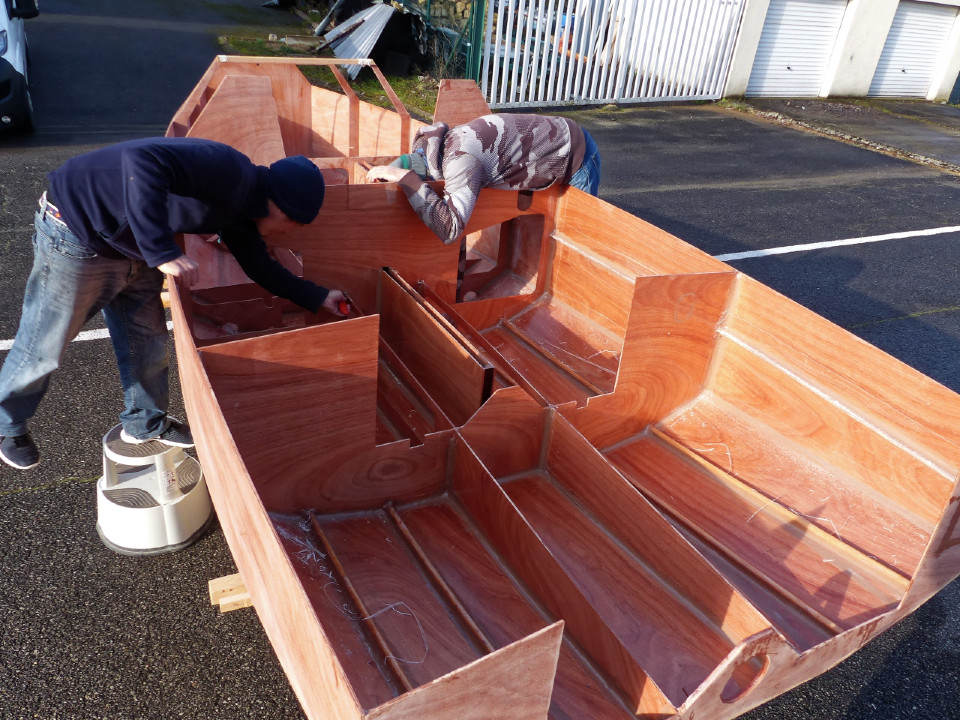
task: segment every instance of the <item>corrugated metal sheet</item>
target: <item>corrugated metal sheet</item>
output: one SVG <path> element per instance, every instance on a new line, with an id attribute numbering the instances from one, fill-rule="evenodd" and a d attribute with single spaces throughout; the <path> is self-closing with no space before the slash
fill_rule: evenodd
<path id="1" fill-rule="evenodd" d="M 819 95 L 825 70 L 835 46 L 848 0 L 771 0 L 762 31 L 760 41 L 746 92 L 748 96 L 814 97 Z"/>
<path id="2" fill-rule="evenodd" d="M 956 7 L 917 2 L 901 1 L 899 5 L 868 93 L 872 96 L 926 97 L 931 85 L 936 68 L 947 49 L 946 42 L 958 12 Z"/>
<path id="3" fill-rule="evenodd" d="M 394 11 L 392 6 L 378 3 L 356 14 L 323 36 L 325 41 L 330 45 L 337 57 L 355 59 L 368 58 Z M 344 72 L 354 80 L 361 69 L 359 65 L 344 66 Z"/>

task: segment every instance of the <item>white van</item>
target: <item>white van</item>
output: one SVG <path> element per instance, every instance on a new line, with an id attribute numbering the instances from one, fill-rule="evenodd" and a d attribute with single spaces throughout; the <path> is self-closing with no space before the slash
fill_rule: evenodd
<path id="1" fill-rule="evenodd" d="M 27 69 L 28 52 L 26 36 L 23 25 L 23 20 L 38 16 L 37 0 L 0 0 L 0 129 L 16 127 L 28 131 L 33 129 L 34 125 L 33 107 L 28 84 Z"/>

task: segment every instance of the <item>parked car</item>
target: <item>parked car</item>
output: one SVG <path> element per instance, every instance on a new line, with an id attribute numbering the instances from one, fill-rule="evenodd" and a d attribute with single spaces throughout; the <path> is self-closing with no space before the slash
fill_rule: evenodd
<path id="1" fill-rule="evenodd" d="M 26 131 L 32 130 L 34 126 L 34 118 L 33 107 L 28 80 L 28 52 L 26 35 L 23 24 L 23 20 L 35 17 L 39 14 L 36 0 L 1 0 L 0 5 L 0 129 L 16 127 Z"/>

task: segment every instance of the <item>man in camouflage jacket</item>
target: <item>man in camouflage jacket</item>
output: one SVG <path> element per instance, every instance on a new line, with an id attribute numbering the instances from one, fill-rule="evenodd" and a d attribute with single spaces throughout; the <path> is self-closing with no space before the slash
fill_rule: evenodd
<path id="1" fill-rule="evenodd" d="M 445 243 L 452 243 L 460 237 L 474 209 L 480 190 L 484 188 L 511 190 L 541 190 L 558 183 L 572 185 L 597 196 L 600 170 L 599 152 L 591 136 L 578 124 L 565 118 L 518 114 L 485 115 L 466 124 L 451 128 L 442 121 L 418 130 L 414 138 L 412 153 L 402 156 L 388 166 L 373 167 L 367 175 L 368 182 L 398 182 L 419 217 Z M 443 197 L 439 196 L 426 181 L 444 180 Z"/>

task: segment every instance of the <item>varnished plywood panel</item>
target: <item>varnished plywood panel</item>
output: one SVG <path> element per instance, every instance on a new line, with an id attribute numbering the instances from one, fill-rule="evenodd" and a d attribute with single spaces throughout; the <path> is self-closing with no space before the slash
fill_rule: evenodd
<path id="1" fill-rule="evenodd" d="M 620 270 L 604 264 L 562 241 L 557 241 L 553 266 L 552 293 L 567 305 L 579 311 L 613 335 L 622 339 L 625 334 L 633 297 L 634 276 L 627 276 Z"/>
<path id="2" fill-rule="evenodd" d="M 440 81 L 433 119 L 434 122 L 443 121 L 451 127 L 467 123 L 479 117 L 490 114 L 490 109 L 480 89 L 473 80 L 455 79 L 444 79 Z"/>
<path id="3" fill-rule="evenodd" d="M 802 375 L 792 373 L 736 343 L 724 342 L 723 355 L 711 388 L 729 403 L 744 408 L 744 412 L 859 481 L 926 522 L 935 521 L 951 491 L 954 477 L 932 467 L 924 456 L 905 448 L 898 437 L 885 432 L 862 416 L 841 397 L 833 397 L 806 381 Z M 790 413 L 783 413 L 784 407 L 790 407 Z"/>
<path id="4" fill-rule="evenodd" d="M 512 372 L 520 376 L 547 402 L 553 405 L 574 402 L 583 405 L 595 392 L 593 388 L 588 387 L 557 365 L 548 360 L 531 345 L 524 342 L 522 337 L 509 331 L 507 327 L 500 325 L 485 330 L 483 336 L 492 346 L 509 364 Z"/>
<path id="5" fill-rule="evenodd" d="M 462 628 L 456 624 L 404 547 L 404 543 L 383 513 L 372 513 L 360 517 L 321 521 L 323 534 L 362 603 L 359 610 L 377 628 L 387 645 L 385 649 L 395 661 L 399 670 L 413 687 L 420 686 L 475 660 L 483 654 L 482 649 L 476 647 Z"/>
<path id="6" fill-rule="evenodd" d="M 348 459 L 374 445 L 376 393 L 378 317 L 368 316 L 336 323 L 218 345 L 202 350 L 203 364 L 249 471 L 269 508 L 283 510 L 270 501 L 271 496 L 284 497 L 301 482 L 315 483 Z"/>
<path id="7" fill-rule="evenodd" d="M 612 266 L 622 268 L 622 272 L 628 276 L 673 275 L 685 273 L 714 273 L 730 271 L 730 267 L 667 232 L 605 202 L 569 186 L 561 195 L 557 205 L 556 226 L 558 237 L 588 254 L 596 256 Z"/>
<path id="8" fill-rule="evenodd" d="M 530 475 L 504 484 L 504 490 L 536 532 L 555 560 L 627 650 L 638 666 L 642 667 L 672 703 L 679 706 L 709 675 L 733 648 L 733 644 L 662 587 L 657 579 L 586 516 L 565 500 L 543 475 Z"/>
<path id="9" fill-rule="evenodd" d="M 714 350 L 720 319 L 725 312 L 735 276 L 732 272 L 697 275 L 671 275 L 637 278 L 620 363 L 615 391 L 612 395 L 591 399 L 586 408 L 566 414 L 578 429 L 596 446 L 602 448 L 642 431 L 648 424 L 659 421 L 694 398 L 703 390 Z"/>
<path id="10" fill-rule="evenodd" d="M 925 457 L 948 478 L 955 478 L 960 470 L 960 396 L 834 324 L 749 278 L 742 277 L 735 312 L 726 320 L 725 331 L 748 346 L 775 357 L 778 365 L 802 371 L 802 376 L 829 396 L 841 399 L 845 405 L 859 410 L 872 424 L 885 429 L 909 448 Z"/>
<path id="11" fill-rule="evenodd" d="M 310 525 L 309 520 L 302 515 L 281 515 L 272 514 L 271 518 L 281 543 L 320 622 L 327 633 L 336 640 L 332 646 L 363 709 L 371 709 L 392 699 L 403 691 L 383 669 L 359 626 L 359 614 L 351 606 L 351 596 L 338 577 L 336 569 Z"/>
<path id="12" fill-rule="evenodd" d="M 623 338 L 613 335 L 573 307 L 567 305 L 554 298 L 547 302 L 536 303 L 520 314 L 508 320 L 504 325 L 554 364 L 597 393 L 612 392 L 616 378 Z"/>
<path id="13" fill-rule="evenodd" d="M 496 477 L 502 477 L 530 470 L 540 466 L 547 411 L 521 389 L 515 387 L 496 392 L 479 412 L 460 430 L 460 434 L 467 442 L 488 471 Z M 504 442 L 505 428 L 508 429 L 509 442 Z"/>
<path id="14" fill-rule="evenodd" d="M 804 417 L 805 404 L 801 399 L 781 397 L 789 391 L 789 380 L 775 386 L 776 396 L 750 403 L 734 403 L 707 394 L 664 424 L 665 433 L 729 474 L 793 510 L 824 530 L 910 578 L 929 540 L 939 510 L 929 519 L 923 506 L 928 490 L 914 486 L 915 502 L 911 502 L 906 492 L 912 475 L 928 468 L 904 465 L 899 468 L 876 438 L 858 437 L 863 427 L 843 420 L 831 425 L 824 417 Z M 745 392 L 753 390 L 762 372 L 747 372 L 740 379 Z M 863 471 L 845 460 L 864 454 Z M 852 446 L 829 454 L 830 446 L 842 440 Z M 935 487 L 942 482 L 941 478 L 927 479 Z M 824 437 L 845 429 L 848 435 Z M 758 422 L 753 413 L 768 415 Z M 769 416 L 779 410 L 779 420 Z M 791 407 L 789 415 L 782 412 L 784 407 Z"/>
<path id="15" fill-rule="evenodd" d="M 632 710 L 666 718 L 674 715 L 676 709 L 653 682 L 582 594 L 576 584 L 565 574 L 510 500 L 465 444 L 457 442 L 454 487 L 457 498 L 511 568 L 554 615 L 564 619 L 567 631 L 602 670 L 615 682 L 630 701 Z"/>
<path id="16" fill-rule="evenodd" d="M 183 383 L 185 404 L 191 418 L 203 418 L 203 422 L 193 422 L 192 427 L 208 488 L 233 557 L 259 617 L 289 680 L 308 717 L 318 720 L 360 720 L 360 705 L 332 648 L 331 640 L 320 625 L 310 601 L 300 587 L 298 577 L 281 545 L 237 448 L 189 334 L 178 334 L 176 347 L 180 377 Z M 176 327 L 187 326 L 175 286 L 171 293 L 171 307 Z"/>
<path id="17" fill-rule="evenodd" d="M 408 510 L 402 513 L 404 520 L 439 572 L 495 647 L 500 648 L 542 628 L 548 622 L 531 605 L 502 567 L 486 550 L 468 529 L 454 507 L 446 504 L 438 504 Z M 632 716 L 604 686 L 602 682 L 577 656 L 567 642 L 561 646 L 549 717 L 553 720 L 590 717 L 599 720 L 626 720 Z"/>
<path id="18" fill-rule="evenodd" d="M 822 644 L 836 637 L 835 629 L 824 624 L 795 604 L 787 603 L 770 587 L 732 561 L 685 527 L 674 521 L 675 526 L 681 535 L 733 586 L 749 603 L 753 608 L 760 612 L 786 641 L 800 653 Z"/>
<path id="19" fill-rule="evenodd" d="M 554 625 L 502 649 L 379 708 L 364 717 L 369 720 L 490 720 L 508 715 L 515 720 L 545 720 L 550 698 L 564 624 L 559 622 Z"/>
<path id="20" fill-rule="evenodd" d="M 480 365 L 477 358 L 466 349 L 464 344 L 449 324 L 445 327 L 419 302 L 387 273 L 382 273 L 380 290 L 381 334 L 385 341 L 428 391 L 433 399 L 456 425 L 462 425 L 480 406 L 489 394 L 492 384 L 493 367 Z"/>
<path id="21" fill-rule="evenodd" d="M 227 76 L 214 93 L 187 134 L 190 137 L 210 139 L 225 143 L 244 153 L 256 164 L 267 166 L 285 156 L 282 138 L 270 78 L 261 76 L 238 76 Z"/>
<path id="22" fill-rule="evenodd" d="M 606 459 L 596 450 L 560 415 L 554 415 L 551 425 L 551 436 L 545 460 L 550 475 L 559 486 L 571 493 L 597 524 L 606 528 L 669 589 L 699 611 L 722 634 L 738 642 L 766 629 L 770 626 L 757 611 L 702 558 L 638 490 L 616 472 Z"/>
<path id="23" fill-rule="evenodd" d="M 957 477 L 950 500 L 946 505 L 906 596 L 902 608 L 904 612 L 910 612 L 960 575 L 960 477 Z"/>
<path id="24" fill-rule="evenodd" d="M 647 437 L 607 453 L 607 457 L 646 494 L 720 549 L 777 588 L 781 594 L 832 624 L 837 631 L 852 628 L 893 609 L 906 589 L 906 582 L 871 559 L 847 549 L 838 541 L 814 529 L 809 521 L 786 510 L 765 496 L 733 483 L 717 469 L 682 456 L 661 442 Z"/>

